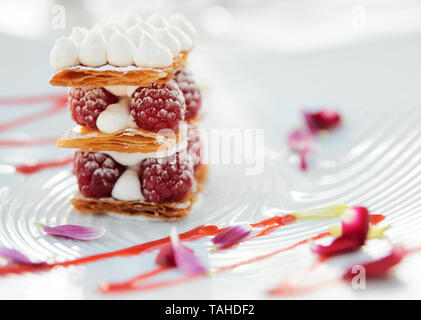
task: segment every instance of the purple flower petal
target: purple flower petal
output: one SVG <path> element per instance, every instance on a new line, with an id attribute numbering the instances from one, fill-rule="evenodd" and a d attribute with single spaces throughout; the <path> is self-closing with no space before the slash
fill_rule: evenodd
<path id="1" fill-rule="evenodd" d="M 194 255 L 194 251 L 180 243 L 178 236 L 174 228 L 171 232 L 171 242 L 168 244 L 163 246 L 160 251 L 155 261 L 158 264 L 162 266 L 167 266 L 176 267 L 184 272 L 188 274 L 200 274 L 206 272 L 205 268 L 198 258 Z"/>
<path id="2" fill-rule="evenodd" d="M 247 229 L 245 226 L 235 225 L 237 226 L 232 226 L 224 229 L 223 231 L 219 232 L 216 236 L 211 239 L 212 243 L 219 248 L 227 247 L 240 241 L 247 237 L 251 232 L 251 229 L 249 225 L 247 225 L 248 227 Z"/>
<path id="3" fill-rule="evenodd" d="M 20 252 L 14 249 L 10 249 L 5 247 L 0 247 L 0 256 L 1 256 L 11 261 L 12 263 L 30 265 L 41 265 L 45 264 L 44 262 L 38 263 L 33 262 Z"/>
<path id="4" fill-rule="evenodd" d="M 82 226 L 76 225 L 64 225 L 53 227 L 46 226 L 39 223 L 34 223 L 43 229 L 43 231 L 51 235 L 58 236 L 71 239 L 80 240 L 92 240 L 97 239 L 101 237 L 105 234 L 105 229 L 97 227 Z"/>

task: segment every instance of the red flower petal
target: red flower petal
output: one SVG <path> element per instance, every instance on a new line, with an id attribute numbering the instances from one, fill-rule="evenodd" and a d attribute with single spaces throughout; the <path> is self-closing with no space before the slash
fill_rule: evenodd
<path id="1" fill-rule="evenodd" d="M 341 122 L 341 117 L 339 113 L 333 110 L 327 110 L 323 109 L 316 112 L 309 112 L 303 111 L 304 118 L 306 123 L 308 127 L 311 132 L 316 133 L 322 130 L 331 130 L 339 126 Z"/>
<path id="2" fill-rule="evenodd" d="M 360 248 L 365 242 L 368 232 L 370 219 L 368 210 L 364 207 L 352 207 L 345 211 L 342 217 L 342 235 L 336 239 L 329 245 L 325 246 L 321 245 L 316 246 L 312 251 L 322 256 L 329 256 L 339 254 Z"/>
<path id="3" fill-rule="evenodd" d="M 376 260 L 367 263 L 359 264 L 364 268 L 365 272 L 365 276 L 367 279 L 372 278 L 378 278 L 386 276 L 391 269 L 396 265 L 400 263 L 405 256 L 406 252 L 404 248 L 399 246 L 392 249 L 390 254 L 386 256 Z M 351 280 L 356 274 L 352 271 L 354 265 L 344 273 L 343 278 L 345 280 Z"/>
<path id="4" fill-rule="evenodd" d="M 205 268 L 198 258 L 194 255 L 194 251 L 180 243 L 178 236 L 174 228 L 171 232 L 171 242 L 163 246 L 158 254 L 155 261 L 158 265 L 165 266 L 176 267 L 184 272 L 188 274 L 198 274 L 206 272 Z"/>

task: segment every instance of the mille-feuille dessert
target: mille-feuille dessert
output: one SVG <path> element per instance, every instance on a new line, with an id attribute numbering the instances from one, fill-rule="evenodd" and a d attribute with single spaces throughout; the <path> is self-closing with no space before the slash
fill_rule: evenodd
<path id="1" fill-rule="evenodd" d="M 196 30 L 181 14 L 174 14 L 169 19 L 159 14 L 152 14 L 145 21 L 135 16 L 126 17 L 122 22 L 97 25 L 90 29 L 74 27 L 70 36 L 58 39 L 50 55 L 50 64 L 57 71 L 50 80 L 51 85 L 70 87 L 68 94 L 68 103 L 72 118 L 78 125 L 57 140 L 58 147 L 79 149 L 74 154 L 73 169 L 80 191 L 72 200 L 73 207 L 82 212 L 111 212 L 129 215 L 140 215 L 164 219 L 184 218 L 189 212 L 205 180 L 207 168 L 201 162 L 202 144 L 197 126 L 201 104 L 201 91 L 186 66 L 188 56 L 193 47 Z"/>

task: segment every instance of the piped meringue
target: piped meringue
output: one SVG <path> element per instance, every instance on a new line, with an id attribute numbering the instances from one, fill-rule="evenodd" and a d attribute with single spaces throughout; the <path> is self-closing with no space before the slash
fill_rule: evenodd
<path id="1" fill-rule="evenodd" d="M 170 24 L 178 27 L 184 32 L 192 39 L 194 39 L 196 35 L 196 30 L 194 26 L 180 13 L 176 13 L 171 16 L 169 20 Z"/>
<path id="2" fill-rule="evenodd" d="M 79 64 L 78 57 L 78 49 L 77 45 L 75 41 L 71 39 L 66 37 L 62 37 L 57 40 L 50 54 L 49 61 L 51 66 L 56 70 L 60 70 L 69 67 L 74 66 Z"/>
<path id="3" fill-rule="evenodd" d="M 164 46 L 168 48 L 173 56 L 177 55 L 180 53 L 181 47 L 179 40 L 167 30 L 162 28 L 161 29 L 157 29 L 154 33 L 154 39 Z"/>
<path id="4" fill-rule="evenodd" d="M 108 43 L 107 53 L 108 63 L 115 66 L 125 66 L 133 64 L 133 58 L 135 47 L 131 40 L 119 32 L 115 32 L 111 37 Z"/>
<path id="5" fill-rule="evenodd" d="M 143 35 L 146 31 L 143 29 L 138 25 L 133 25 L 135 26 L 130 27 L 126 32 L 128 38 L 132 41 L 136 48 L 137 46 L 138 48 L 141 39 Z"/>
<path id="6" fill-rule="evenodd" d="M 101 34 L 107 42 L 108 41 L 114 33 L 118 31 L 116 27 L 114 25 L 110 24 L 105 24 L 99 28 L 99 30 Z"/>
<path id="7" fill-rule="evenodd" d="M 148 23 L 153 26 L 157 28 L 162 28 L 168 25 L 168 22 L 166 18 L 161 14 L 157 13 L 153 13 L 148 17 L 147 22 Z"/>
<path id="8" fill-rule="evenodd" d="M 138 17 L 134 15 L 128 15 L 124 18 L 123 23 L 127 29 L 135 25 L 140 22 Z"/>
<path id="9" fill-rule="evenodd" d="M 168 30 L 174 37 L 176 37 L 180 44 L 180 47 L 181 51 L 188 51 L 192 48 L 193 44 L 192 39 L 184 32 L 178 27 L 176 26 L 171 25 L 165 28 Z"/>
<path id="10" fill-rule="evenodd" d="M 78 44 L 82 43 L 87 33 L 87 29 L 85 28 L 80 27 L 76 26 L 78 27 L 73 27 L 70 37 L 70 39 L 74 40 L 74 41 Z"/>
<path id="11" fill-rule="evenodd" d="M 128 201 L 133 201 L 135 200 L 144 201 L 145 199 L 141 191 L 140 181 L 138 172 L 133 168 L 127 168 L 121 176 L 119 177 L 114 186 L 111 193 L 112 197 L 119 200 Z"/>
<path id="12" fill-rule="evenodd" d="M 147 32 L 151 37 L 156 29 L 155 27 L 149 24 L 144 22 L 140 22 L 139 24 L 138 22 L 138 26 L 146 32 Z"/>
<path id="13" fill-rule="evenodd" d="M 107 44 L 103 36 L 97 31 L 89 31 L 87 35 L 84 40 L 81 44 L 79 48 L 79 59 L 82 64 L 87 66 L 96 67 L 103 65 L 107 63 Z"/>
<path id="14" fill-rule="evenodd" d="M 134 61 L 136 66 L 143 67 L 166 67 L 171 65 L 173 61 L 173 57 L 169 49 L 156 41 L 151 37 L 147 34 L 143 34 L 139 47 L 136 50 L 134 57 Z"/>

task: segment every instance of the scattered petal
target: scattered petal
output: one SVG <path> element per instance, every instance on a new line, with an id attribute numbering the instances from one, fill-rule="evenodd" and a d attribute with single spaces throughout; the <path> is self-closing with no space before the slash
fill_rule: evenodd
<path id="1" fill-rule="evenodd" d="M 0 255 L 13 263 L 19 264 L 30 265 L 42 265 L 46 263 L 40 262 L 42 263 L 37 263 L 33 262 L 19 251 L 14 249 L 10 249 L 5 247 L 0 247 Z"/>
<path id="2" fill-rule="evenodd" d="M 247 237 L 251 233 L 251 229 L 250 225 L 246 224 L 244 226 L 240 225 L 237 225 L 225 228 L 224 230 L 220 232 L 211 240 L 217 250 L 218 249 L 223 248 L 237 243 Z"/>
<path id="3" fill-rule="evenodd" d="M 331 244 L 326 246 L 322 245 L 316 246 L 312 251 L 322 256 L 331 256 L 360 248 L 365 242 L 368 232 L 370 219 L 368 210 L 364 207 L 352 207 L 344 212 L 342 216 L 342 232 L 341 236 L 335 239 Z"/>
<path id="4" fill-rule="evenodd" d="M 288 144 L 291 150 L 299 154 L 300 158 L 300 168 L 304 171 L 306 171 L 308 167 L 307 158 L 308 153 L 311 149 L 311 145 L 313 140 L 313 136 L 309 131 L 296 129 L 288 136 Z"/>
<path id="5" fill-rule="evenodd" d="M 365 276 L 367 279 L 374 278 L 378 278 L 385 277 L 394 266 L 400 263 L 405 256 L 407 252 L 403 247 L 398 246 L 393 248 L 391 252 L 386 256 L 379 259 L 364 263 L 358 265 L 362 266 L 365 272 Z M 355 264 L 351 267 L 344 273 L 343 278 L 345 280 L 350 280 L 354 278 L 357 273 L 353 272 L 353 267 L 357 264 Z"/>
<path id="6" fill-rule="evenodd" d="M 43 231 L 51 235 L 58 236 L 71 239 L 80 240 L 92 240 L 97 239 L 101 237 L 105 234 L 105 229 L 97 227 L 84 226 L 74 225 L 64 225 L 52 227 L 47 226 L 39 223 L 34 223 L 38 226 L 41 227 Z"/>
<path id="7" fill-rule="evenodd" d="M 308 128 L 312 133 L 317 133 L 322 130 L 331 130 L 337 128 L 341 122 L 341 118 L 340 114 L 336 111 L 332 110 L 327 110 L 323 109 L 315 112 L 309 112 L 303 111 L 303 115 Z"/>
<path id="8" fill-rule="evenodd" d="M 194 251 L 180 243 L 178 236 L 174 227 L 171 231 L 171 242 L 168 244 L 163 246 L 160 251 L 155 261 L 158 265 L 165 266 L 176 267 L 184 272 L 188 274 L 199 274 L 207 272 L 205 268 L 198 258 L 194 255 Z"/>

